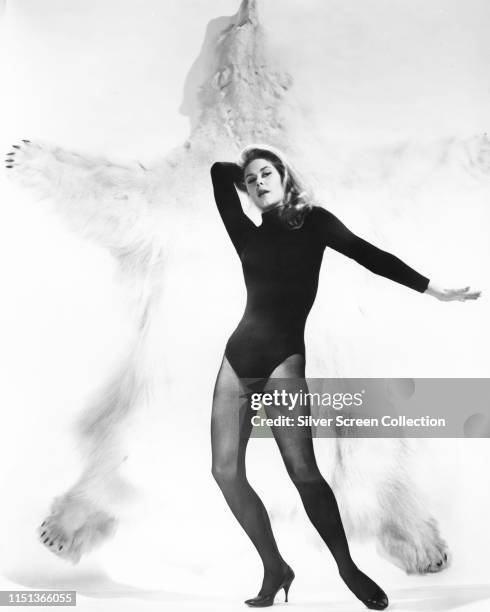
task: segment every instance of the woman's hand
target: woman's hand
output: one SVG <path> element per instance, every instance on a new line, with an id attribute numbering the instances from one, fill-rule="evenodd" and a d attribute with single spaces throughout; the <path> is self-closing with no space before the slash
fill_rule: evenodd
<path id="1" fill-rule="evenodd" d="M 428 294 L 442 301 L 458 301 L 475 300 L 481 296 L 481 291 L 475 291 L 477 290 L 470 291 L 470 286 L 456 289 L 449 289 L 438 286 L 429 281 L 429 285 L 424 293 Z"/>

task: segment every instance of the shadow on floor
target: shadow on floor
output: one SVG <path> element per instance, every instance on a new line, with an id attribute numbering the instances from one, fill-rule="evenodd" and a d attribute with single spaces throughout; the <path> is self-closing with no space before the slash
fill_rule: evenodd
<path id="1" fill-rule="evenodd" d="M 386 612 L 404 612 L 415 611 L 424 612 L 442 612 L 463 609 L 467 605 L 471 605 L 480 602 L 486 602 L 480 609 L 490 610 L 490 588 L 490 584 L 477 584 L 473 585 L 436 585 L 424 587 L 418 587 L 399 589 L 392 589 L 388 594 L 391 602 Z M 360 611 L 359 603 L 355 598 L 348 604 L 345 598 L 341 601 L 312 601 L 306 602 L 294 601 L 294 610 L 308 611 L 319 610 L 333 612 L 343 612 Z"/>
<path id="2" fill-rule="evenodd" d="M 461 607 L 490 599 L 490 584 L 470 584 L 468 585 L 438 585 L 400 589 L 395 590 L 391 592 L 391 600 L 395 605 L 390 607 L 399 610 L 412 610 L 425 612 L 453 610 Z M 488 602 L 488 609 L 490 609 L 490 602 Z"/>
<path id="3" fill-rule="evenodd" d="M 103 570 L 93 569 L 55 572 L 36 568 L 36 570 L 11 570 L 6 576 L 10 581 L 28 589 L 73 590 L 86 597 L 102 599 L 107 598 L 130 598 L 148 601 L 165 602 L 173 602 L 176 606 L 180 603 L 184 604 L 197 600 L 194 594 L 186 594 L 169 591 L 142 589 L 114 581 Z M 490 600 L 490 584 L 469 585 L 435 585 L 391 590 L 389 594 L 390 600 L 389 610 L 427 612 L 439 612 L 455 610 L 467 605 Z M 295 609 L 325 609 L 326 604 L 332 612 L 336 610 L 346 610 L 346 602 L 329 602 L 325 601 L 295 602 Z M 215 597 L 199 596 L 199 601 L 204 604 L 212 600 L 219 604 Z"/>
<path id="4" fill-rule="evenodd" d="M 5 577 L 22 587 L 27 589 L 50 590 L 74 590 L 82 596 L 96 598 L 132 598 L 150 601 L 180 602 L 184 603 L 195 599 L 195 595 L 179 593 L 170 591 L 143 589 L 112 580 L 103 570 L 95 569 L 64 571 L 53 571 L 36 569 L 30 570 L 24 568 L 17 570 L 11 570 L 5 573 Z M 207 599 L 200 596 L 200 600 Z"/>

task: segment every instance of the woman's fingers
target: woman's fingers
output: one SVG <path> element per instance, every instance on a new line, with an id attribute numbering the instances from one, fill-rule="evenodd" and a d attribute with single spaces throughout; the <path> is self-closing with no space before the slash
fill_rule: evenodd
<path id="1" fill-rule="evenodd" d="M 445 295 L 441 297 L 443 300 L 448 301 L 456 300 L 461 301 L 472 300 L 476 299 L 481 296 L 481 291 L 475 291 L 469 292 L 470 287 L 459 289 L 451 289 L 445 290 Z"/>
<path id="2" fill-rule="evenodd" d="M 458 294 L 466 292 L 471 288 L 468 286 L 466 287 L 454 289 L 446 289 L 445 291 L 449 293 L 450 294 Z"/>
<path id="3" fill-rule="evenodd" d="M 442 301 L 465 301 L 469 299 L 476 299 L 481 296 L 481 291 L 470 291 L 471 287 L 469 286 L 465 286 L 467 287 L 455 288 L 440 289 L 435 296 Z"/>

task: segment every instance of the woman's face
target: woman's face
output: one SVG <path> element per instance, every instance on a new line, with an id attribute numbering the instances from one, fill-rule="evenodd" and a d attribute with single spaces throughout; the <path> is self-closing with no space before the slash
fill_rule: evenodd
<path id="1" fill-rule="evenodd" d="M 284 189 L 279 172 L 269 160 L 259 158 L 252 161 L 245 167 L 244 174 L 245 184 L 249 195 L 258 208 L 264 212 L 282 203 L 284 198 Z"/>

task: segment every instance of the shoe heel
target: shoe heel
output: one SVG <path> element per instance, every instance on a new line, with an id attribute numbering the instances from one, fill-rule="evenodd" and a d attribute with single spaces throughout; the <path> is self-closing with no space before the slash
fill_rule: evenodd
<path id="1" fill-rule="evenodd" d="M 274 605 L 274 599 L 278 592 L 283 588 L 285 595 L 285 602 L 288 602 L 288 593 L 292 582 L 295 576 L 293 571 L 288 565 L 285 577 L 276 590 L 274 590 L 269 593 L 263 595 L 259 595 L 254 598 L 246 600 L 244 603 L 251 607 L 268 607 Z"/>
<path id="2" fill-rule="evenodd" d="M 295 577 L 295 576 L 291 569 L 291 574 L 289 577 L 288 581 L 283 584 L 284 591 L 285 593 L 285 602 L 288 602 L 288 595 L 290 587 Z"/>

